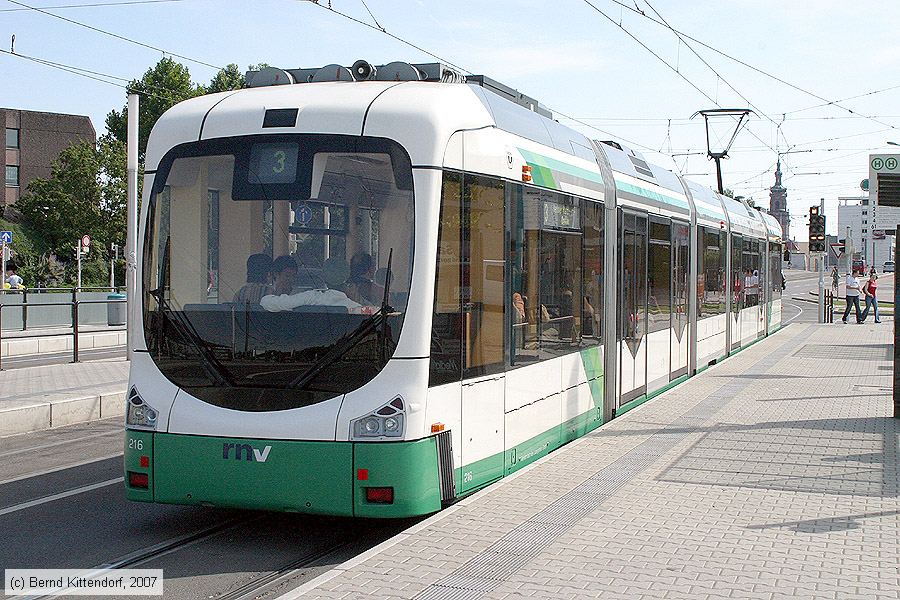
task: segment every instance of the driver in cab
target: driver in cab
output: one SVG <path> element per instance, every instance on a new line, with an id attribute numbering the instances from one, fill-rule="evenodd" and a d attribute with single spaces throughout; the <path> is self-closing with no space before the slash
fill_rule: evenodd
<path id="1" fill-rule="evenodd" d="M 278 288 L 279 273 L 275 271 L 276 291 L 282 293 L 270 294 L 262 297 L 259 304 L 266 310 L 272 312 L 290 311 L 301 306 L 334 306 L 346 308 L 349 313 L 365 313 L 366 307 L 348 297 L 341 289 L 350 275 L 350 269 L 345 260 L 338 258 L 330 258 L 323 264 L 323 274 L 327 287 L 291 293 L 289 289 Z M 274 267 L 282 266 L 296 274 L 297 270 L 297 263 L 291 256 L 278 257 L 274 263 Z"/>

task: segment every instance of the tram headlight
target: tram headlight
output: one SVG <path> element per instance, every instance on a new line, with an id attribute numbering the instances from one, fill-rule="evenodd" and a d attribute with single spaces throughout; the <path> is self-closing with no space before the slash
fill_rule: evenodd
<path id="1" fill-rule="evenodd" d="M 135 388 L 131 388 L 127 400 L 126 425 L 132 427 L 150 429 L 155 429 L 158 417 L 158 411 L 149 406 L 140 396 Z"/>
<path id="2" fill-rule="evenodd" d="M 352 421 L 351 428 L 353 438 L 358 439 L 390 437 L 402 437 L 404 430 L 405 404 L 402 398 L 398 396 L 391 401 L 372 413 Z"/>

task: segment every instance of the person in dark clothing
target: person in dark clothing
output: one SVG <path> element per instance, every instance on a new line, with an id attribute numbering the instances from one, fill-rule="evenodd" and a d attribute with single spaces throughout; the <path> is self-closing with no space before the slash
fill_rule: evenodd
<path id="1" fill-rule="evenodd" d="M 380 304 L 385 290 L 373 281 L 374 267 L 374 260 L 370 254 L 363 252 L 358 252 L 350 259 L 350 275 L 344 287 L 344 291 L 349 298 L 360 304 L 371 306 Z"/>
<path id="2" fill-rule="evenodd" d="M 233 302 L 240 304 L 250 303 L 253 304 L 258 304 L 261 298 L 266 295 L 271 293 L 272 288 L 269 282 L 269 278 L 273 262 L 272 258 L 268 254 L 257 253 L 249 256 L 247 260 L 247 283 L 234 295 Z"/>

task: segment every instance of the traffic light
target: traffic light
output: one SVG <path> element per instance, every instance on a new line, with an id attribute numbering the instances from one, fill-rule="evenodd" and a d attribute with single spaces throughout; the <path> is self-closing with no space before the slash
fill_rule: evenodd
<path id="1" fill-rule="evenodd" d="M 826 252 L 825 216 L 821 214 L 818 206 L 814 206 L 809 208 L 809 249 L 811 253 L 816 252 Z"/>

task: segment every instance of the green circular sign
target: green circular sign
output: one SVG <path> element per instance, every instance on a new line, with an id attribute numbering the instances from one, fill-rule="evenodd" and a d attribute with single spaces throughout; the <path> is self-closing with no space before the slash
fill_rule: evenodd
<path id="1" fill-rule="evenodd" d="M 874 170 L 879 170 L 883 168 L 884 164 L 884 163 L 883 159 L 879 158 L 875 158 L 871 161 L 871 165 Z"/>
<path id="2" fill-rule="evenodd" d="M 868 178 L 864 179 L 860 182 L 860 187 L 862 191 L 868 191 L 869 189 L 869 182 Z"/>
<path id="3" fill-rule="evenodd" d="M 898 163 L 897 159 L 893 157 L 890 157 L 885 160 L 885 167 L 890 170 L 894 170 L 898 167 Z"/>

